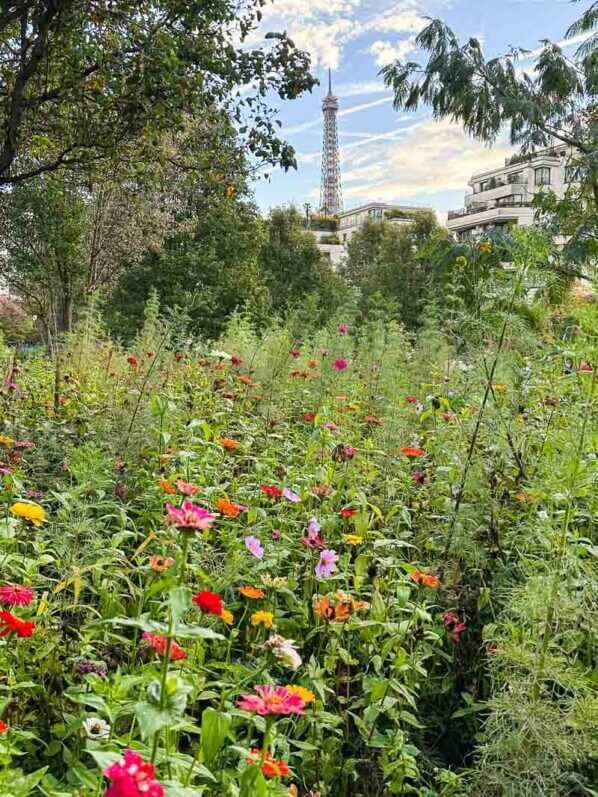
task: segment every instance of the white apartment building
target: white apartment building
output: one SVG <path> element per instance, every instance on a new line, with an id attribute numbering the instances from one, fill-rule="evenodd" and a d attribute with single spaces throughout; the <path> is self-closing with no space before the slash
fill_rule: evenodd
<path id="1" fill-rule="evenodd" d="M 460 240 L 471 236 L 475 237 L 509 226 L 529 226 L 533 224 L 535 212 L 531 205 L 534 195 L 540 191 L 549 189 L 562 198 L 570 183 L 575 181 L 575 166 L 570 164 L 571 150 L 564 144 L 539 151 L 530 155 L 516 155 L 506 161 L 503 167 L 474 174 L 468 183 L 472 191 L 465 196 L 465 207 L 448 213 L 447 227 Z"/>
<path id="2" fill-rule="evenodd" d="M 338 235 L 341 245 L 345 246 L 355 232 L 363 226 L 368 219 L 372 219 L 380 221 L 385 220 L 397 225 L 405 225 L 411 223 L 411 214 L 426 209 L 422 207 L 397 205 L 381 202 L 371 202 L 343 212 L 339 215 Z"/>

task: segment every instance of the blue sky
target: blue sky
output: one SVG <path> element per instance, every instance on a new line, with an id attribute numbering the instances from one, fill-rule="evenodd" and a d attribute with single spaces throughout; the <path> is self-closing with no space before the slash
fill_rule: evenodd
<path id="1" fill-rule="evenodd" d="M 273 171 L 269 180 L 255 183 L 255 197 L 262 210 L 285 204 L 319 203 L 321 120 L 320 103 L 325 90 L 327 66 L 332 66 L 334 90 L 340 100 L 339 128 L 345 209 L 373 199 L 431 206 L 443 217 L 448 209 L 462 206 L 468 177 L 475 171 L 500 165 L 511 152 L 504 140 L 489 148 L 468 138 L 458 125 L 434 122 L 426 108 L 413 113 L 396 112 L 377 71 L 396 57 L 419 61 L 413 38 L 425 24 L 424 16 L 441 16 L 461 38 L 475 36 L 481 40 L 487 57 L 505 52 L 511 45 L 537 49 L 541 39 L 562 40 L 567 26 L 583 12 L 589 2 L 572 3 L 565 0 L 335 0 L 275 0 L 264 8 L 263 30 L 287 30 L 298 46 L 311 52 L 313 71 L 323 83 L 311 94 L 280 106 L 283 136 L 293 144 L 298 154 L 298 171 Z"/>

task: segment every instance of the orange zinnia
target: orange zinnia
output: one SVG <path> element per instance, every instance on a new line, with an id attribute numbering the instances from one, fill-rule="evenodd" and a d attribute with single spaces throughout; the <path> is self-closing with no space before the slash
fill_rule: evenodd
<path id="1" fill-rule="evenodd" d="M 244 375 L 240 375 L 236 377 L 237 381 L 241 382 L 241 383 L 250 386 L 248 385 L 253 385 L 253 381 L 251 378 Z"/>
<path id="2" fill-rule="evenodd" d="M 233 518 L 238 517 L 236 516 L 246 508 L 227 499 L 222 498 L 215 501 L 215 506 L 218 511 L 224 515 Z"/>
<path id="3" fill-rule="evenodd" d="M 227 438 L 223 438 L 219 440 L 219 444 L 224 448 L 228 450 L 235 450 L 239 448 L 240 443 L 235 440 Z"/>
<path id="4" fill-rule="evenodd" d="M 339 591 L 336 596 L 336 601 L 332 602 L 327 596 L 321 597 L 314 600 L 313 605 L 314 612 L 323 619 L 340 622 L 348 620 L 353 613 L 361 611 L 368 608 L 369 604 L 364 601 L 357 601 L 350 597 Z"/>
<path id="5" fill-rule="evenodd" d="M 173 566 L 175 562 L 174 558 L 170 557 L 166 558 L 158 554 L 155 554 L 149 557 L 149 564 L 152 570 L 156 572 L 163 572 Z"/>
<path id="6" fill-rule="evenodd" d="M 175 488 L 171 485 L 165 480 L 161 480 L 163 481 L 160 481 L 160 486 L 164 493 L 171 495 L 175 493 L 176 492 Z"/>
<path id="7" fill-rule="evenodd" d="M 439 579 L 435 576 L 424 573 L 420 571 L 415 571 L 410 574 L 411 579 L 416 583 L 426 586 L 431 587 L 437 587 L 439 583 Z"/>
<path id="8" fill-rule="evenodd" d="M 243 586 L 239 588 L 240 594 L 247 598 L 256 600 L 261 599 L 265 597 L 265 593 L 260 589 L 253 586 Z"/>
<path id="9" fill-rule="evenodd" d="M 404 447 L 400 449 L 400 450 L 403 455 L 410 458 L 415 458 L 422 457 L 426 455 L 426 451 L 424 449 L 417 447 Z"/>

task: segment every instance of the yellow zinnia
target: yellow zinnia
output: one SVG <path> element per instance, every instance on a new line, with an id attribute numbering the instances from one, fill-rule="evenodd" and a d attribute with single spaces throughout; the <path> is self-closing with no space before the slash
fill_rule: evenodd
<path id="1" fill-rule="evenodd" d="M 5 435 L 0 435 L 0 444 L 7 446 L 11 446 L 13 442 L 12 438 L 9 437 Z"/>
<path id="2" fill-rule="evenodd" d="M 343 540 L 347 543 L 354 546 L 361 544 L 363 541 L 363 537 L 355 534 L 347 534 L 343 536 Z"/>
<path id="3" fill-rule="evenodd" d="M 254 626 L 262 625 L 268 629 L 272 627 L 273 623 L 273 615 L 271 612 L 263 611 L 258 611 L 251 615 L 251 624 Z"/>
<path id="4" fill-rule="evenodd" d="M 220 618 L 228 625 L 232 625 L 233 623 L 234 618 L 232 612 L 231 612 L 227 610 L 223 609 L 220 615 Z"/>
<path id="5" fill-rule="evenodd" d="M 10 512 L 14 515 L 22 519 L 27 520 L 36 526 L 40 526 L 45 521 L 45 512 L 43 508 L 37 504 L 21 502 L 18 502 L 10 507 Z"/>
<path id="6" fill-rule="evenodd" d="M 289 693 L 297 695 L 302 698 L 305 703 L 315 702 L 316 698 L 315 694 L 310 690 L 300 685 L 287 685 L 285 688 Z"/>

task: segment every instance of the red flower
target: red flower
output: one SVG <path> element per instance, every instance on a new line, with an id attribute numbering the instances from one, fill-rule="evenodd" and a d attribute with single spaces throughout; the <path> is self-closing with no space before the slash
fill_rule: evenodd
<path id="1" fill-rule="evenodd" d="M 290 352 L 293 357 L 296 358 L 300 357 L 300 350 L 296 349 L 294 349 Z"/>
<path id="2" fill-rule="evenodd" d="M 405 400 L 409 403 L 412 404 L 416 404 L 417 402 L 417 397 L 412 395 L 408 395 Z"/>
<path id="3" fill-rule="evenodd" d="M 164 636 L 144 631 L 143 638 L 154 650 L 158 655 L 163 657 L 165 655 L 167 647 L 167 638 Z M 175 640 L 171 640 L 170 651 L 170 659 L 173 661 L 181 660 L 186 658 L 186 652 L 177 644 Z"/>
<path id="4" fill-rule="evenodd" d="M 127 749 L 124 754 L 123 758 L 104 770 L 103 774 L 113 782 L 105 793 L 104 797 L 164 797 L 164 790 L 162 786 L 154 777 L 154 764 L 144 762 L 142 758 L 131 750 Z"/>
<path id="5" fill-rule="evenodd" d="M 581 363 L 578 370 L 584 372 L 591 372 L 594 370 L 593 369 L 592 365 L 586 362 L 582 362 L 584 363 Z"/>
<path id="6" fill-rule="evenodd" d="M 457 421 L 457 416 L 449 412 L 443 412 L 441 416 L 446 423 L 453 424 Z"/>
<path id="7" fill-rule="evenodd" d="M 404 447 L 400 449 L 400 450 L 403 455 L 409 458 L 417 458 L 426 456 L 426 452 L 424 449 L 417 447 Z"/>
<path id="8" fill-rule="evenodd" d="M 0 637 L 5 637 L 14 631 L 18 637 L 31 637 L 36 628 L 36 623 L 22 620 L 14 615 L 8 610 L 2 610 L 0 613 Z"/>
<path id="9" fill-rule="evenodd" d="M 339 511 L 339 515 L 342 517 L 347 518 L 353 517 L 357 512 L 357 510 L 349 508 L 344 508 Z"/>
<path id="10" fill-rule="evenodd" d="M 218 594 L 207 591 L 202 591 L 193 596 L 192 601 L 199 607 L 202 612 L 221 616 L 223 608 L 222 599 Z"/>
<path id="11" fill-rule="evenodd" d="M 0 720 L 0 733 L 5 733 L 8 729 L 9 726 L 2 720 Z"/>
<path id="12" fill-rule="evenodd" d="M 178 362 L 182 361 L 184 358 L 184 354 L 180 352 L 177 352 L 175 355 L 175 360 Z"/>
<path id="13" fill-rule="evenodd" d="M 302 414 L 302 419 L 307 422 L 313 422 L 315 418 L 315 414 L 310 412 L 306 412 Z"/>
<path id="14" fill-rule="evenodd" d="M 286 763 L 272 758 L 268 752 L 266 752 L 264 758 L 261 768 L 263 774 L 266 778 L 285 777 L 289 775 L 290 770 Z M 250 755 L 246 760 L 248 764 L 252 765 L 259 764 L 262 756 L 260 749 L 253 748 Z"/>
<path id="15" fill-rule="evenodd" d="M 133 368 L 137 368 L 139 364 L 138 359 L 134 356 L 131 355 L 126 358 L 127 363 Z"/>
<path id="16" fill-rule="evenodd" d="M 273 485 L 260 484 L 259 489 L 263 492 L 270 497 L 278 497 L 282 496 L 282 490 L 277 487 Z"/>
<path id="17" fill-rule="evenodd" d="M 239 357 L 235 355 L 234 354 L 231 358 L 231 361 L 234 366 L 238 366 L 239 365 L 242 363 L 242 359 Z"/>
<path id="18" fill-rule="evenodd" d="M 34 596 L 34 592 L 29 588 L 18 585 L 11 584 L 9 585 L 0 586 L 0 603 L 10 606 L 29 606 Z"/>
<path id="19" fill-rule="evenodd" d="M 365 416 L 364 420 L 366 423 L 373 424 L 382 424 L 384 419 L 369 415 Z"/>

